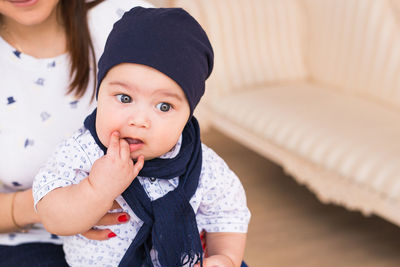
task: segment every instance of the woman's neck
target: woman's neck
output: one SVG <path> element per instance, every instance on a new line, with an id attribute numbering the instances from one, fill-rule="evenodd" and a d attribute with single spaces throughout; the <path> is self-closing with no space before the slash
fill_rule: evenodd
<path id="1" fill-rule="evenodd" d="M 0 33 L 3 38 L 4 39 L 22 53 L 38 58 L 48 58 L 57 56 L 66 53 L 66 36 L 64 27 L 60 23 L 57 17 L 57 10 L 54 10 L 46 20 L 38 24 L 32 25 L 24 25 L 20 24 L 14 20 L 4 17 L 2 19 L 2 23 L 0 29 Z"/>

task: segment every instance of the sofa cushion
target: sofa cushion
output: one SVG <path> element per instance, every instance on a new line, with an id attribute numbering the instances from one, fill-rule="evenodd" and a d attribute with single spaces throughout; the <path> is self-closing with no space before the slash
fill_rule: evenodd
<path id="1" fill-rule="evenodd" d="M 333 171 L 368 190 L 373 190 L 386 197 L 400 201 L 400 142 L 398 142 L 400 134 L 400 114 L 395 111 L 374 103 L 318 85 L 303 83 L 255 88 L 228 96 L 210 103 L 212 112 L 219 116 L 236 124 L 252 133 L 292 152 L 328 170 Z"/>

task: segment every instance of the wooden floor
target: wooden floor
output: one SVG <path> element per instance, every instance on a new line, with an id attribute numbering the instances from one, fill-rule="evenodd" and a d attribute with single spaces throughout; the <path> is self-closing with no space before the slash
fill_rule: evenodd
<path id="1" fill-rule="evenodd" d="M 298 184 L 290 177 L 284 174 L 280 167 L 240 145 L 215 130 L 202 134 L 202 141 L 214 149 L 228 164 L 241 179 L 247 194 L 248 205 L 252 213 L 252 217 L 249 229 L 245 258 L 250 267 L 272 267 L 299 266 L 310 267 L 317 266 L 327 267 L 331 266 L 338 267 L 346 266 L 379 267 L 400 266 L 400 228 L 375 216 L 367 218 L 356 212 L 351 212 L 337 206 L 321 204 L 305 187 Z"/>

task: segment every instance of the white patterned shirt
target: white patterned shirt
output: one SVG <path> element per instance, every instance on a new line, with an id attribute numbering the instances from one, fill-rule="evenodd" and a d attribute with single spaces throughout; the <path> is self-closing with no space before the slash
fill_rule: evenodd
<path id="1" fill-rule="evenodd" d="M 212 150 L 202 143 L 202 167 L 198 187 L 190 202 L 196 215 L 199 233 L 203 230 L 210 232 L 227 232 L 246 233 L 250 218 L 250 213 L 246 204 L 245 192 L 239 179 L 229 168 L 223 160 Z M 105 154 L 98 146 L 88 130 L 83 128 L 66 141 L 61 143 L 56 151 L 35 178 L 33 188 L 35 205 L 49 192 L 57 188 L 79 183 L 83 179 L 87 176 L 94 162 Z M 137 234 L 143 223 L 134 213 L 125 201 L 122 196 L 118 196 L 117 201 L 124 211 L 130 215 L 130 222 L 123 224 L 106 226 L 118 236 L 105 241 L 99 241 L 89 240 L 80 235 L 64 237 L 64 249 L 68 264 L 72 266 L 117 266 Z M 152 201 L 163 196 L 176 188 L 179 182 L 179 177 L 168 180 L 142 177 L 138 176 L 139 180 L 148 196 Z M 181 145 L 180 140 L 171 151 L 162 156 L 162 158 L 172 158 L 178 154 Z M 153 249 L 151 253 L 154 266 L 160 266 L 156 258 L 156 253 Z"/>
<path id="2" fill-rule="evenodd" d="M 81 125 L 83 120 L 93 110 L 95 102 L 90 102 L 93 85 L 93 80 L 89 83 L 87 93 L 80 99 L 66 94 L 70 81 L 69 71 L 70 65 L 69 56 L 65 54 L 52 58 L 37 58 L 18 52 L 0 36 L 0 68 L 1 72 L 0 87 L 0 145 L 1 149 L 0 158 L 0 192 L 4 193 L 27 189 L 31 187 L 35 175 L 60 142 L 76 131 Z M 88 14 L 88 21 L 97 61 L 103 50 L 107 36 L 111 30 L 114 22 L 118 20 L 124 12 L 138 5 L 152 7 L 149 3 L 139 0 L 106 0 L 90 10 Z M 45 231 L 41 224 L 36 224 L 35 228 L 26 233 L 8 233 L 0 234 L 0 245 L 14 245 L 31 242 L 43 242 L 60 243 L 61 241 L 58 237 Z"/>

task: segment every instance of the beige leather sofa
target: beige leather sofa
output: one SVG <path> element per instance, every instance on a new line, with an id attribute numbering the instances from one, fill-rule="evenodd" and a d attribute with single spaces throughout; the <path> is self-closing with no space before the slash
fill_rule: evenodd
<path id="1" fill-rule="evenodd" d="M 184 7 L 198 19 L 208 33 L 215 50 L 215 70 L 207 85 L 206 96 L 197 114 L 204 126 L 211 125 L 269 159 L 279 164 L 300 183 L 306 185 L 323 203 L 334 203 L 352 210 L 359 210 L 365 215 L 376 214 L 400 226 L 400 0 L 297 0 L 182 0 L 173 2 L 174 6 Z"/>

